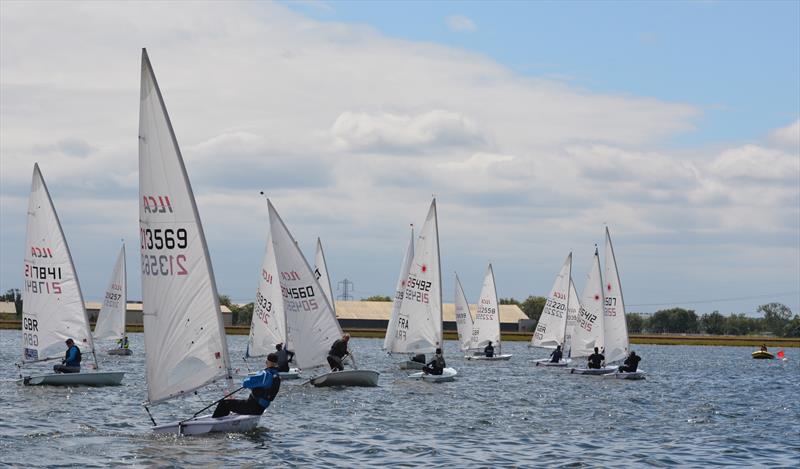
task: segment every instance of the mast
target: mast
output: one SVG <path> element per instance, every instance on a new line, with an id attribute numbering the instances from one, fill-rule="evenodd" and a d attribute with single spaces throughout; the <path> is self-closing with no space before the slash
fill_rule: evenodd
<path id="1" fill-rule="evenodd" d="M 442 348 L 442 354 L 444 350 L 443 339 L 443 323 L 442 300 L 442 286 L 441 267 L 440 250 L 438 224 L 438 211 L 436 207 L 436 199 L 433 197 L 432 205 L 433 203 L 436 240 L 436 253 L 438 268 L 438 286 L 439 284 L 438 292 L 439 322 L 440 326 L 439 335 L 439 348 Z"/>
<path id="2" fill-rule="evenodd" d="M 495 299 L 495 305 L 497 305 L 497 310 L 496 314 L 498 330 L 498 355 L 502 355 L 502 342 L 501 337 L 502 335 L 500 317 L 500 305 L 497 294 L 496 283 L 493 271 L 492 263 L 489 263 L 489 268 L 491 275 L 494 293 Z"/>

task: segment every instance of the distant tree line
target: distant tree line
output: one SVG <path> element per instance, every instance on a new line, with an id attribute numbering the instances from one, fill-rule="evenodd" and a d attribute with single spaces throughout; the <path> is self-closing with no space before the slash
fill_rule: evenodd
<path id="1" fill-rule="evenodd" d="M 649 316 L 633 313 L 626 314 L 628 329 L 629 333 L 675 333 L 725 335 L 746 335 L 769 334 L 781 337 L 800 337 L 800 316 L 794 315 L 788 307 L 779 303 L 769 303 L 758 307 L 757 311 L 762 314 L 762 317 L 749 317 L 744 314 L 734 314 L 726 316 L 716 311 L 698 316 L 695 311 L 678 308 L 660 310 Z"/>
<path id="2" fill-rule="evenodd" d="M 17 316 L 22 316 L 22 298 L 21 293 L 19 289 L 10 289 L 4 294 L 0 296 L 0 301 L 7 302 L 13 302 L 15 306 L 15 311 Z"/>

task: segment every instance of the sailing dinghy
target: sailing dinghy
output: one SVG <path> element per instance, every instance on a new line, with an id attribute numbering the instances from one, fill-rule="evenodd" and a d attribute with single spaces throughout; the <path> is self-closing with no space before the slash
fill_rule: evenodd
<path id="1" fill-rule="evenodd" d="M 473 320 L 463 287 L 457 274 L 455 274 L 455 296 L 454 300 L 455 310 L 455 315 L 459 346 L 461 351 L 466 353 L 470 348 L 472 340 L 472 335 L 474 327 Z"/>
<path id="2" fill-rule="evenodd" d="M 25 385 L 78 385 L 97 386 L 120 385 L 125 372 L 102 372 L 50 373 L 38 375 L 22 376 L 22 365 L 55 360 L 65 357 L 65 340 L 72 338 L 81 350 L 83 357 L 91 356 L 95 369 L 98 369 L 94 344 L 82 294 L 70 252 L 60 222 L 38 164 L 34 164 L 29 205 L 27 213 L 26 248 L 24 259 L 24 277 L 22 335 L 23 357 L 20 373 L 21 383 Z"/>
<path id="3" fill-rule="evenodd" d="M 95 326 L 94 337 L 95 341 L 106 340 L 116 340 L 119 346 L 105 351 L 110 355 L 127 356 L 132 355 L 132 350 L 126 347 L 125 329 L 127 301 L 127 292 L 125 246 L 123 242 L 112 275 L 105 291 L 105 296 Z"/>
<path id="4" fill-rule="evenodd" d="M 604 277 L 605 281 L 604 306 L 605 355 L 607 362 L 618 362 L 624 360 L 629 355 L 629 339 L 625 314 L 625 309 L 618 269 L 608 227 L 604 230 L 606 235 Z M 612 377 L 620 379 L 630 379 L 634 380 L 645 379 L 646 373 L 638 368 L 636 372 L 625 372 L 615 371 Z"/>
<path id="5" fill-rule="evenodd" d="M 502 354 L 502 348 L 500 328 L 499 305 L 492 265 L 489 264 L 485 275 L 473 324 L 473 330 L 470 348 L 477 351 L 471 355 L 464 356 L 468 360 L 497 361 L 509 360 L 512 354 Z M 488 358 L 482 350 L 490 343 L 497 349 L 498 353 Z"/>
<path id="6" fill-rule="evenodd" d="M 397 280 L 392 312 L 387 327 L 383 348 L 391 353 L 394 342 L 405 334 L 405 330 L 399 323 L 398 318 L 403 298 L 409 271 L 414 254 L 414 236 L 413 225 L 411 225 L 411 232 L 408 244 L 401 265 L 400 274 Z M 410 358 L 398 364 L 400 369 L 408 369 L 421 370 L 425 364 L 412 360 Z"/>
<path id="7" fill-rule="evenodd" d="M 330 303 L 314 273 L 272 203 L 268 200 L 271 236 L 274 248 L 278 276 L 283 298 L 283 306 L 287 321 L 289 338 L 295 348 L 297 364 L 307 372 L 329 366 L 327 360 L 328 350 L 334 341 L 342 337 L 343 333 Z M 309 380 L 314 386 L 361 386 L 372 387 L 377 386 L 379 373 L 373 370 L 354 369 L 318 374 Z"/>
<path id="8" fill-rule="evenodd" d="M 139 137 L 139 208 L 142 268 L 142 290 L 146 370 L 147 398 L 144 406 L 153 422 L 153 432 L 190 435 L 214 432 L 243 432 L 255 428 L 261 416 L 232 414 L 218 418 L 198 413 L 183 420 L 157 425 L 147 406 L 164 402 L 191 393 L 225 377 L 231 387 L 231 366 L 217 289 L 205 239 L 195 200 L 177 141 L 146 50 L 142 49 Z"/>
<path id="9" fill-rule="evenodd" d="M 548 358 L 536 360 L 534 365 L 548 367 L 564 367 L 568 363 L 564 349 L 567 330 L 567 324 L 570 296 L 572 253 L 570 253 L 565 260 L 555 280 L 547 299 L 532 338 L 531 346 L 553 350 L 560 345 L 562 349 L 562 358 L 557 362 L 553 362 Z"/>
<path id="10" fill-rule="evenodd" d="M 394 326 L 395 334 L 388 350 L 393 353 L 432 354 L 438 348 L 443 348 L 441 277 L 436 202 L 433 198 L 424 224 L 418 238 L 410 265 L 400 306 Z M 441 375 L 427 374 L 421 371 L 410 375 L 410 378 L 433 382 L 453 381 L 457 373 L 455 369 L 446 367 Z"/>
<path id="11" fill-rule="evenodd" d="M 274 249 L 269 232 L 268 233 L 265 253 L 262 263 L 260 276 L 254 306 L 248 343 L 245 355 L 245 359 L 252 357 L 262 357 L 276 351 L 276 344 L 289 348 L 285 313 L 283 307 L 283 301 L 279 282 Z M 288 372 L 279 372 L 281 379 L 296 379 L 300 377 L 300 368 L 290 368 Z"/>

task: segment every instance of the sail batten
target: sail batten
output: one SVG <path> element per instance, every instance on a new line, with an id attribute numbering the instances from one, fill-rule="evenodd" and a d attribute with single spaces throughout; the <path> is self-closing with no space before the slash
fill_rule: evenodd
<path id="1" fill-rule="evenodd" d="M 217 379 L 231 376 L 230 362 L 218 294 L 205 238 L 195 200 L 177 140 L 146 50 L 142 54 L 139 135 L 139 209 L 141 249 L 143 316 L 145 337 L 148 402 L 157 403 L 198 389 Z"/>

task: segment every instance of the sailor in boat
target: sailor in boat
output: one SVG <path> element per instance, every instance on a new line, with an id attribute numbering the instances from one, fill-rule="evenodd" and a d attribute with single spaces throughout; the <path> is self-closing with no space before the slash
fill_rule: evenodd
<path id="1" fill-rule="evenodd" d="M 598 347 L 594 347 L 594 353 L 588 357 L 588 369 L 600 369 L 605 359 L 604 355 L 600 353 Z"/>
<path id="2" fill-rule="evenodd" d="M 760 347 L 760 351 L 764 352 L 768 352 L 767 346 L 764 344 L 763 343 Z"/>
<path id="3" fill-rule="evenodd" d="M 327 359 L 332 371 L 344 371 L 343 360 L 345 356 L 350 355 L 347 347 L 350 337 L 346 332 L 341 339 L 337 339 L 331 346 Z"/>
<path id="4" fill-rule="evenodd" d="M 290 370 L 289 362 L 294 358 L 295 353 L 289 350 L 282 345 L 284 344 L 277 344 L 276 347 L 278 360 L 277 363 L 277 367 L 279 372 L 289 372 Z"/>
<path id="5" fill-rule="evenodd" d="M 490 340 L 488 344 L 484 349 L 484 353 L 487 358 L 492 358 L 494 355 L 494 348 L 491 341 Z"/>
<path id="6" fill-rule="evenodd" d="M 65 341 L 67 349 L 65 356 L 60 365 L 54 365 L 53 369 L 57 373 L 80 373 L 81 352 L 77 345 L 75 345 L 73 339 L 70 338 Z"/>
<path id="7" fill-rule="evenodd" d="M 281 381 L 277 367 L 278 358 L 276 353 L 270 353 L 267 357 L 266 363 L 267 367 L 255 375 L 247 378 L 243 381 L 243 387 L 252 390 L 248 399 L 241 400 L 233 399 L 227 399 L 220 401 L 212 416 L 214 418 L 224 417 L 230 414 L 231 412 L 242 415 L 261 415 L 275 398 L 280 388 Z"/>
<path id="8" fill-rule="evenodd" d="M 637 372 L 638 364 L 641 359 L 634 351 L 631 351 L 629 355 L 625 360 L 623 365 L 618 368 L 618 372 Z"/>
<path id="9" fill-rule="evenodd" d="M 129 344 L 127 335 L 122 338 L 123 339 L 118 339 L 117 342 L 119 349 L 129 349 Z"/>
<path id="10" fill-rule="evenodd" d="M 413 362 L 420 363 L 424 365 L 425 363 L 425 354 L 421 353 L 419 353 L 415 355 L 411 358 L 412 363 Z"/>
<path id="11" fill-rule="evenodd" d="M 435 352 L 434 358 L 427 364 L 423 368 L 423 374 L 439 375 L 443 375 L 443 371 L 446 366 L 445 360 L 444 360 L 441 348 L 437 348 Z"/>
<path id="12" fill-rule="evenodd" d="M 558 363 L 562 359 L 563 353 L 560 345 L 557 345 L 556 349 L 550 354 L 550 362 L 553 363 Z"/>

